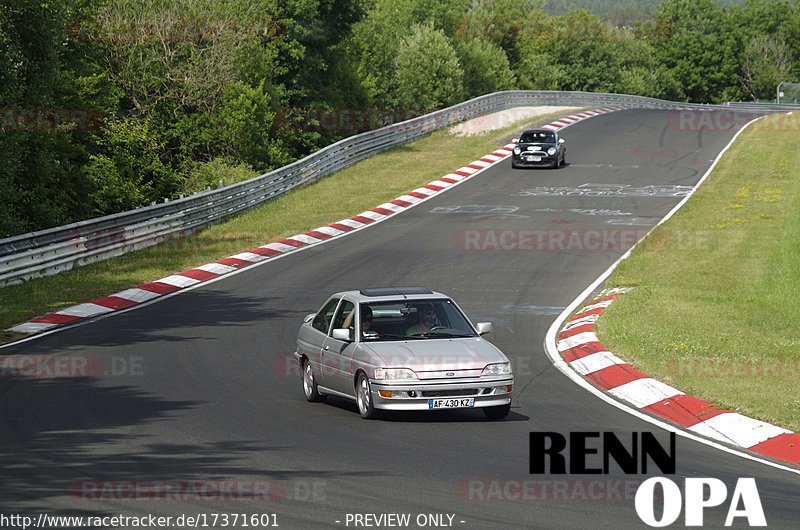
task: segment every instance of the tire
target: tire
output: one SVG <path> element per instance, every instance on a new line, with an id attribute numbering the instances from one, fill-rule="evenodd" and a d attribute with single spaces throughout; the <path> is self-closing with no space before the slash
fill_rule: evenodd
<path id="1" fill-rule="evenodd" d="M 315 379 L 310 361 L 308 359 L 304 359 L 302 367 L 302 381 L 305 398 L 310 402 L 321 402 L 326 400 L 327 396 L 320 393 Z"/>
<path id="2" fill-rule="evenodd" d="M 552 165 L 553 170 L 554 169 L 558 169 L 560 166 L 560 159 L 558 155 L 557 155 Z"/>
<path id="3" fill-rule="evenodd" d="M 519 167 L 516 162 L 512 159 L 511 165 L 512 167 L 512 169 L 519 169 Z"/>
<path id="4" fill-rule="evenodd" d="M 369 380 L 364 373 L 360 373 L 356 383 L 356 397 L 360 415 L 365 419 L 375 419 L 378 415 L 378 410 L 374 408 Z"/>
<path id="5" fill-rule="evenodd" d="M 496 406 L 489 407 L 485 407 L 482 409 L 484 413 L 488 418 L 493 419 L 502 419 L 509 415 L 511 405 L 510 401 L 508 404 Z"/>

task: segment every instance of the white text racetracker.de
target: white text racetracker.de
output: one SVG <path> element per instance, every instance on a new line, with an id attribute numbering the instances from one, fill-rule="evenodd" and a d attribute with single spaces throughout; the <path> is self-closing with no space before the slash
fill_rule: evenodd
<path id="1" fill-rule="evenodd" d="M 459 520 L 455 520 L 455 514 L 443 513 L 421 513 L 417 514 L 407 513 L 348 513 L 345 517 L 344 521 L 335 521 L 340 524 L 343 522 L 346 527 L 408 527 L 413 526 L 417 527 L 440 528 L 453 527 L 455 523 L 464 523 L 465 521 Z"/>

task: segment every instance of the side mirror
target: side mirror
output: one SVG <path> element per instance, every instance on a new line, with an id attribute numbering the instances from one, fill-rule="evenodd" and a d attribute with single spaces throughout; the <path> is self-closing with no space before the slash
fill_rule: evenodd
<path id="1" fill-rule="evenodd" d="M 477 332 L 478 330 L 479 335 L 482 335 L 487 334 L 492 332 L 492 323 L 488 322 L 482 322 L 476 324 Z"/>
<path id="2" fill-rule="evenodd" d="M 561 137 L 558 141 L 559 144 L 561 144 L 565 143 L 565 140 L 562 138 Z"/>
<path id="3" fill-rule="evenodd" d="M 351 330 L 346 328 L 338 328 L 333 330 L 332 337 L 337 340 L 346 341 L 351 341 L 353 340 L 351 336 Z"/>
<path id="4" fill-rule="evenodd" d="M 513 143 L 519 143 L 519 138 L 514 138 L 510 141 Z"/>
<path id="5" fill-rule="evenodd" d="M 308 323 L 317 315 L 313 313 L 306 315 L 303 320 L 304 323 Z"/>

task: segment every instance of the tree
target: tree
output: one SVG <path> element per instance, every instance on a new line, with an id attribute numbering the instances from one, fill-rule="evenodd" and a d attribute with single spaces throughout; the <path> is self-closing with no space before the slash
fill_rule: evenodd
<path id="1" fill-rule="evenodd" d="M 519 85 L 521 89 L 532 90 L 560 90 L 566 76 L 566 70 L 568 66 L 558 64 L 554 58 L 547 52 L 535 50 L 532 50 L 523 54 L 523 59 L 517 64 L 516 74 L 519 79 Z"/>
<path id="2" fill-rule="evenodd" d="M 380 108 L 387 109 L 400 105 L 398 98 L 398 84 L 399 78 L 395 73 L 398 50 L 415 25 L 427 24 L 449 39 L 453 38 L 466 10 L 465 4 L 460 0 L 376 0 L 363 19 L 353 25 L 353 33 L 347 44 L 348 54 L 353 62 L 362 87 L 370 103 Z"/>
<path id="3" fill-rule="evenodd" d="M 740 4 L 730 6 L 729 11 L 732 22 L 737 27 L 737 32 L 747 40 L 757 35 L 773 35 L 780 32 L 785 21 L 791 17 L 792 6 L 787 0 L 747 0 Z"/>
<path id="4" fill-rule="evenodd" d="M 780 82 L 792 79 L 792 59 L 789 47 L 780 36 L 760 34 L 751 38 L 745 48 L 742 59 L 740 82 L 743 93 L 753 100 L 774 100 L 776 88 Z"/>
<path id="5" fill-rule="evenodd" d="M 800 79 L 800 4 L 795 2 L 785 20 L 781 23 L 780 32 L 783 37 L 786 41 L 792 55 L 793 64 L 792 71 L 794 80 Z"/>
<path id="6" fill-rule="evenodd" d="M 520 62 L 525 61 L 525 55 L 521 47 L 526 40 L 535 40 L 540 37 L 541 21 L 549 19 L 543 10 L 545 3 L 540 0 L 519 1 L 515 0 L 475 0 L 466 16 L 460 21 L 457 32 L 458 37 L 464 40 L 482 40 L 492 42 L 500 46 L 506 54 L 512 69 L 516 70 Z"/>
<path id="7" fill-rule="evenodd" d="M 367 0 L 315 0 L 296 2 L 270 0 L 268 10 L 273 12 L 281 30 L 280 38 L 273 38 L 267 45 L 274 50 L 275 72 L 272 77 L 274 83 L 279 84 L 286 90 L 286 103 L 291 107 L 335 105 L 341 106 L 363 101 L 363 92 L 357 82 L 349 75 L 351 71 L 343 43 L 350 35 L 352 26 L 364 16 Z M 253 0 L 243 0 L 251 5 Z"/>
<path id="8" fill-rule="evenodd" d="M 87 54 L 82 42 L 70 42 L 68 28 L 72 21 L 91 15 L 95 2 L 87 0 L 59 1 L 5 0 L 0 6 L 0 105 L 3 128 L 0 141 L 0 237 L 46 228 L 71 221 L 86 215 L 85 195 L 87 187 L 80 174 L 79 166 L 85 159 L 95 121 L 87 118 L 104 112 L 113 95 L 105 92 L 108 88 L 91 54 Z"/>
<path id="9" fill-rule="evenodd" d="M 620 68 L 620 56 L 619 43 L 612 30 L 600 18 L 585 11 L 574 10 L 565 16 L 547 18 L 539 23 L 539 32 L 535 38 L 527 39 L 521 43 L 523 58 L 518 68 L 518 76 L 524 81 L 522 86 L 539 88 L 609 92 L 613 91 Z"/>
<path id="10" fill-rule="evenodd" d="M 463 80 L 464 86 L 464 98 L 470 98 L 498 91 L 514 89 L 517 83 L 516 78 L 510 67 L 508 59 L 505 53 L 498 45 L 489 41 L 475 39 L 473 40 L 457 40 L 455 49 L 464 72 Z"/>
<path id="11" fill-rule="evenodd" d="M 108 70 L 116 84 L 122 87 L 136 114 L 140 116 L 149 116 L 157 112 L 162 104 L 177 116 L 180 112 L 208 112 L 220 108 L 225 88 L 239 78 L 237 64 L 243 49 L 256 37 L 271 38 L 275 32 L 280 32 L 279 22 L 260 6 L 253 3 L 236 0 L 209 2 L 197 2 L 190 0 L 110 0 L 97 21 L 87 21 L 86 27 L 77 28 L 86 38 L 95 40 L 106 52 Z"/>
<path id="12" fill-rule="evenodd" d="M 617 47 L 617 52 L 620 58 L 620 69 L 614 92 L 673 100 L 679 100 L 684 96 L 680 86 L 668 69 L 656 59 L 650 37 L 655 33 L 649 33 L 647 38 L 624 39 L 616 43 Z"/>
<path id="13" fill-rule="evenodd" d="M 435 29 L 432 24 L 418 24 L 413 26 L 410 35 L 401 41 L 396 57 L 397 99 L 400 105 L 406 108 L 430 110 L 451 105 L 461 101 L 463 94 L 463 80 L 464 74 L 455 51 L 442 31 Z"/>
<path id="14" fill-rule="evenodd" d="M 737 74 L 738 62 L 737 56 L 741 46 L 737 39 L 736 32 L 731 19 L 723 8 L 712 0 L 668 0 L 658 6 L 657 17 L 668 22 L 673 29 L 671 34 L 654 42 L 657 59 L 671 71 L 685 94 L 688 101 L 702 103 L 727 101 L 740 99 Z"/>

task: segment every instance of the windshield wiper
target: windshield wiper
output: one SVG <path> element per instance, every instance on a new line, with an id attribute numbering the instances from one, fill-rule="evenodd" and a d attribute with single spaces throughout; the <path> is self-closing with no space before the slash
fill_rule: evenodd
<path id="1" fill-rule="evenodd" d="M 425 334 L 426 337 L 437 337 L 458 338 L 466 338 L 474 336 L 472 335 L 463 334 L 444 332 L 440 332 L 436 331 L 434 332 L 430 332 Z"/>
<path id="2" fill-rule="evenodd" d="M 410 335 L 412 336 L 407 335 L 387 334 L 380 334 L 377 340 L 386 340 L 384 339 L 393 340 L 413 340 L 424 339 L 424 337 L 417 335 Z"/>

